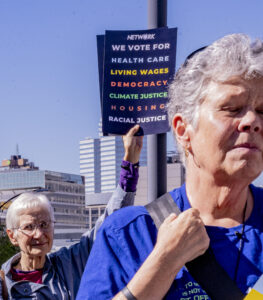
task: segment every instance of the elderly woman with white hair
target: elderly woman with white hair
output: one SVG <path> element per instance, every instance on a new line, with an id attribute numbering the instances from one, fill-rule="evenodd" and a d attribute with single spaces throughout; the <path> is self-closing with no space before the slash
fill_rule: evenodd
<path id="1" fill-rule="evenodd" d="M 133 207 L 122 209 L 106 220 L 98 235 L 83 275 L 77 299 L 126 299 L 131 300 L 184 299 L 215 299 L 206 287 L 206 283 L 222 289 L 227 289 L 222 280 L 226 277 L 241 298 L 234 297 L 234 289 L 229 291 L 227 296 L 220 299 L 241 299 L 255 283 L 263 272 L 263 189 L 250 184 L 263 171 L 263 44 L 261 40 L 251 41 L 249 37 L 243 34 L 233 34 L 218 40 L 211 45 L 191 56 L 179 70 L 170 86 L 170 96 L 168 110 L 171 126 L 178 145 L 181 151 L 186 170 L 186 182 L 183 186 L 172 191 L 169 196 L 182 213 L 178 215 L 172 213 L 164 221 L 158 230 L 145 207 Z M 207 248 L 224 274 L 223 278 L 215 271 L 215 279 L 208 277 L 201 284 L 198 278 L 208 268 L 201 263 L 195 274 L 188 268 L 189 262 L 204 254 Z M 194 261 L 205 262 L 199 259 Z M 214 294 L 219 294 L 219 289 Z"/>
<path id="2" fill-rule="evenodd" d="M 112 196 L 101 219 L 98 220 L 94 229 L 83 235 L 79 242 L 68 248 L 64 247 L 56 252 L 50 253 L 53 242 L 55 218 L 53 209 L 46 195 L 35 192 L 27 192 L 20 195 L 13 201 L 7 212 L 6 219 L 6 223 L 7 233 L 12 244 L 20 247 L 20 252 L 8 260 L 2 267 L 5 274 L 5 279 L 10 299 L 52 299 L 56 300 L 61 299 L 75 299 L 78 289 L 83 271 L 91 249 L 96 232 L 105 217 L 121 207 L 133 204 L 135 191 L 138 178 L 138 162 L 142 145 L 142 136 L 134 136 L 140 127 L 137 125 L 130 130 L 127 135 L 123 138 L 125 151 L 123 164 L 127 167 L 121 170 L 121 177 L 120 184 L 115 191 Z"/>

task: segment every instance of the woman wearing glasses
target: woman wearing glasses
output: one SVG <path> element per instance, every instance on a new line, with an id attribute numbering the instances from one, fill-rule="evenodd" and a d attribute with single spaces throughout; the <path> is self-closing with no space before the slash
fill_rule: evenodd
<path id="1" fill-rule="evenodd" d="M 61 248 L 58 252 L 49 253 L 52 247 L 54 234 L 54 211 L 46 195 L 35 192 L 28 192 L 20 195 L 13 201 L 7 212 L 6 219 L 6 223 L 7 233 L 12 244 L 20 247 L 20 252 L 8 260 L 3 266 L 8 292 L 10 299 L 23 299 L 27 298 L 36 299 L 75 299 L 83 271 L 88 258 L 95 234 L 102 221 L 100 218 L 93 230 L 83 235 L 80 242 L 68 248 Z M 104 218 L 115 210 L 121 207 L 133 204 L 135 190 L 138 178 L 138 165 L 139 157 L 142 146 L 142 137 L 133 137 L 140 127 L 137 125 L 131 129 L 124 138 L 125 155 L 123 164 L 128 167 L 122 169 L 120 183 L 110 200 L 105 211 Z"/>

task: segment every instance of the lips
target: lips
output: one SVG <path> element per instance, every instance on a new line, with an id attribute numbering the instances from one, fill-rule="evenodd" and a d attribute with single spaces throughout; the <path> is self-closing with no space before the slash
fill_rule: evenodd
<path id="1" fill-rule="evenodd" d="M 40 242 L 42 243 L 38 242 L 40 243 L 32 243 L 31 246 L 36 247 L 34 246 L 38 247 L 36 246 L 42 246 L 48 243 L 46 242 Z"/>
<path id="2" fill-rule="evenodd" d="M 242 144 L 235 145 L 234 148 L 235 149 L 241 148 L 253 150 L 259 150 L 259 148 L 256 144 L 252 143 L 240 143 Z"/>

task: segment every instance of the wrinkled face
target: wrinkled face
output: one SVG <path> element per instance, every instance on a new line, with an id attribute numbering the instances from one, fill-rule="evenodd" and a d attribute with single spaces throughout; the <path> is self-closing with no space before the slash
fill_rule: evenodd
<path id="1" fill-rule="evenodd" d="M 45 256 L 52 248 L 54 228 L 53 223 L 50 223 L 50 226 L 46 226 L 47 222 L 51 222 L 49 211 L 40 207 L 25 210 L 19 217 L 19 229 L 16 230 L 16 234 L 12 233 L 10 239 L 12 243 L 18 245 L 21 251 L 30 256 Z M 36 224 L 35 230 L 32 230 Z"/>
<path id="2" fill-rule="evenodd" d="M 190 150 L 194 158 L 194 162 L 198 168 L 201 168 L 219 179 L 225 178 L 225 175 L 251 178 L 251 181 L 258 176 L 263 169 L 263 79 L 255 79 L 247 81 L 239 77 L 236 77 L 224 83 L 211 82 L 208 88 L 208 93 L 200 107 L 197 126 L 189 131 Z"/>

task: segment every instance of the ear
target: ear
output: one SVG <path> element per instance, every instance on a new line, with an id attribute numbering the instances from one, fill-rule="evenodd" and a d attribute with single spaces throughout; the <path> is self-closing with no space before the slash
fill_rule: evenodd
<path id="1" fill-rule="evenodd" d="M 15 234 L 13 230 L 9 229 L 6 230 L 6 231 L 10 241 L 14 246 L 18 246 L 18 242 Z"/>
<path id="2" fill-rule="evenodd" d="M 172 125 L 173 127 L 173 131 L 177 141 L 181 144 L 182 148 L 186 149 L 186 148 L 188 149 L 190 145 L 190 131 L 191 125 L 187 123 L 181 114 L 176 114 L 173 119 Z"/>

